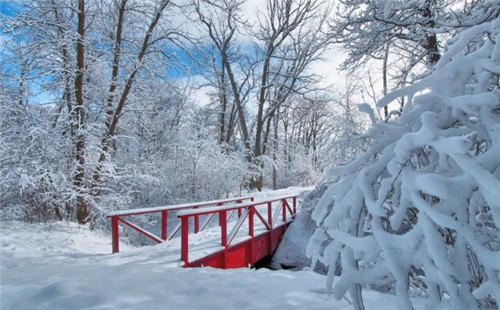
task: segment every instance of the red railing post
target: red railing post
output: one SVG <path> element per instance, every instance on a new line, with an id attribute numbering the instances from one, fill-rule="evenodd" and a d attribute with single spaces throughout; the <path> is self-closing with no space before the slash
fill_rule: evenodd
<path id="1" fill-rule="evenodd" d="M 111 221 L 112 241 L 112 252 L 114 253 L 118 253 L 119 251 L 119 232 L 118 221 L 118 217 L 114 216 L 112 218 L 111 216 Z"/>
<path id="2" fill-rule="evenodd" d="M 286 209 L 287 201 L 285 197 L 282 201 L 282 219 L 285 224 L 286 222 Z"/>
<path id="3" fill-rule="evenodd" d="M 296 211 L 297 213 L 296 208 L 297 202 L 297 198 L 295 195 L 293 198 L 293 214 L 294 218 L 296 215 Z"/>
<path id="4" fill-rule="evenodd" d="M 248 213 L 249 225 L 248 223 L 249 231 L 249 236 L 254 237 L 254 222 L 255 206 L 253 206 L 248 209 Z"/>
<path id="5" fill-rule="evenodd" d="M 184 263 L 184 267 L 188 267 L 189 266 L 188 253 L 188 244 L 189 224 L 189 217 L 187 216 L 182 216 L 181 219 L 181 259 Z"/>
<path id="6" fill-rule="evenodd" d="M 250 244 L 250 248 L 248 253 L 247 254 L 247 260 L 252 266 L 255 262 L 255 257 L 256 257 L 254 253 L 255 249 L 254 242 L 254 220 L 255 206 L 253 206 L 248 209 L 248 216 L 249 224 L 248 222 L 249 232 L 250 237 L 251 235 Z"/>
<path id="7" fill-rule="evenodd" d="M 199 231 L 199 225 L 200 227 L 199 220 L 199 215 L 195 215 L 194 218 L 194 233 L 198 233 Z M 198 209 L 199 207 L 197 206 L 192 209 Z"/>
<path id="8" fill-rule="evenodd" d="M 161 225 L 161 239 L 165 241 L 166 241 L 168 236 L 167 235 L 167 210 L 163 210 L 161 213 L 161 220 L 162 218 Z"/>
<path id="9" fill-rule="evenodd" d="M 227 217 L 227 211 L 223 210 L 224 211 L 219 211 L 219 221 L 221 225 L 221 245 L 227 247 L 227 220 L 226 215 Z"/>
<path id="10" fill-rule="evenodd" d="M 219 221 L 218 225 L 221 226 L 221 224 L 220 215 L 219 218 L 218 223 Z M 217 206 L 221 206 L 224 204 L 222 203 L 218 203 Z"/>
<path id="11" fill-rule="evenodd" d="M 224 254 L 222 262 L 223 267 L 224 269 L 227 265 L 228 248 L 227 235 L 227 211 L 223 210 L 219 212 L 219 222 L 221 226 L 221 244 L 224 248 Z"/>
<path id="12" fill-rule="evenodd" d="M 242 210 L 240 209 L 237 210 L 238 220 L 240 218 L 242 214 Z M 242 203 L 242 200 L 237 200 L 236 203 Z"/>
<path id="13" fill-rule="evenodd" d="M 267 204 L 268 214 L 269 232 L 270 231 L 268 235 L 268 248 L 269 254 L 272 253 L 273 245 L 273 240 L 272 235 L 273 225 L 272 206 L 272 202 L 268 202 Z"/>
<path id="14" fill-rule="evenodd" d="M 272 229 L 273 225 L 272 210 L 272 204 L 273 203 L 269 202 L 268 201 L 267 206 L 268 212 L 267 210 L 268 217 L 268 221 L 270 229 Z"/>

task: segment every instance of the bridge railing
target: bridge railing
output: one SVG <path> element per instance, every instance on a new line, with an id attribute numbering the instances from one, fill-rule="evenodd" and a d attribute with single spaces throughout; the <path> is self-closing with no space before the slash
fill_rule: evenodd
<path id="1" fill-rule="evenodd" d="M 181 222 L 181 259 L 184 263 L 184 267 L 189 267 L 190 263 L 189 258 L 189 245 L 188 241 L 189 231 L 189 221 L 191 217 L 198 217 L 204 215 L 208 215 L 211 219 L 213 215 L 218 214 L 220 230 L 220 245 L 224 248 L 225 254 L 224 256 L 226 260 L 228 250 L 245 221 L 248 220 L 248 234 L 252 245 L 255 234 L 255 218 L 258 218 L 267 231 L 271 231 L 276 227 L 287 224 L 287 210 L 294 219 L 297 211 L 297 196 L 287 196 L 261 201 L 253 201 L 236 205 L 231 205 L 215 208 L 207 208 L 196 210 L 190 210 L 180 211 L 177 215 Z M 234 211 L 238 212 L 238 219 L 228 235 L 228 219 Z M 273 209 L 273 203 L 279 202 L 278 206 Z M 278 219 L 281 214 L 282 223 L 278 223 Z M 252 258 L 248 261 L 254 261 Z M 250 253 L 254 253 L 251 249 Z"/>
<path id="2" fill-rule="evenodd" d="M 131 228 L 150 239 L 159 243 L 171 240 L 179 231 L 181 227 L 181 223 L 179 223 L 171 232 L 169 237 L 168 232 L 167 221 L 169 212 L 178 212 L 184 210 L 201 210 L 212 206 L 221 207 L 225 204 L 232 203 L 242 203 L 245 201 L 253 201 L 254 197 L 236 197 L 238 198 L 233 198 L 193 203 L 164 206 L 127 210 L 123 210 L 110 212 L 105 216 L 111 220 L 112 242 L 112 252 L 115 253 L 119 252 L 119 222 Z M 141 215 L 161 212 L 161 238 L 154 234 L 124 218 Z M 194 217 L 194 234 L 206 228 L 212 216 L 210 216 L 200 225 L 200 216 L 196 215 Z"/>

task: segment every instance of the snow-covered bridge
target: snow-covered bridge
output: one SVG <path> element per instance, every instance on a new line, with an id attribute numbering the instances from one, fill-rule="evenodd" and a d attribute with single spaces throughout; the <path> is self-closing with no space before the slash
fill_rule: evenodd
<path id="1" fill-rule="evenodd" d="M 180 266 L 189 267 L 209 266 L 219 268 L 232 268 L 252 266 L 257 262 L 273 253 L 276 249 L 286 229 L 296 215 L 298 199 L 294 195 L 257 200 L 252 197 L 244 197 L 177 205 L 110 212 L 107 216 L 111 221 L 112 239 L 112 249 L 113 253 L 119 252 L 119 223 L 124 224 L 157 243 L 169 244 L 168 254 L 169 260 L 173 263 L 178 262 Z M 161 218 L 161 228 L 160 237 L 132 222 L 130 218 L 151 213 L 157 213 Z M 168 219 L 171 213 L 176 213 L 178 224 L 169 230 Z M 218 225 L 213 226 L 214 217 L 218 221 Z M 175 237 L 180 233 L 180 239 Z"/>

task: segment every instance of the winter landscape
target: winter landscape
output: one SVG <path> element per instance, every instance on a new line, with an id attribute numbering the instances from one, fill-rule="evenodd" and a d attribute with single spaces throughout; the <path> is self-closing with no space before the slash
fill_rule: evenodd
<path id="1" fill-rule="evenodd" d="M 0 309 L 498 309 L 500 296 L 500 0 L 0 0 Z"/>

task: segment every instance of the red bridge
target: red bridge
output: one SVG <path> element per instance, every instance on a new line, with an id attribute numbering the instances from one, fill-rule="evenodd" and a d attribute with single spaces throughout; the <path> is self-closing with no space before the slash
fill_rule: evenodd
<path id="1" fill-rule="evenodd" d="M 174 242 L 180 243 L 180 259 L 185 267 L 192 267 L 209 266 L 217 268 L 234 268 L 252 266 L 260 260 L 273 254 L 288 226 L 295 217 L 297 208 L 297 196 L 287 196 L 254 202 L 254 197 L 244 197 L 187 204 L 119 211 L 108 213 L 107 217 L 111 219 L 112 241 L 112 248 L 113 254 L 119 252 L 119 223 L 124 224 L 157 243 Z M 127 218 L 152 213 L 160 213 L 161 219 L 161 238 L 129 221 Z M 210 237 L 212 244 L 200 249 L 199 244 L 195 256 L 190 251 L 190 240 L 203 233 Z M 168 216 L 172 211 L 176 213 L 177 225 L 169 231 L 167 226 Z M 215 215 L 218 221 L 218 227 L 209 227 L 211 222 Z M 180 232 L 180 239 L 174 237 Z M 190 235 L 190 224 L 192 224 L 192 232 Z M 195 258 L 190 260 L 190 254 Z"/>

